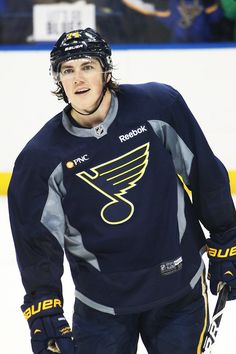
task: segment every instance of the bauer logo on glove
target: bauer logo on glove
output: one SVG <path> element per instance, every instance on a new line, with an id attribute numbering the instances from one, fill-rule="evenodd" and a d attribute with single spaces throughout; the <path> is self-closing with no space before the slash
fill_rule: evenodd
<path id="1" fill-rule="evenodd" d="M 26 320 L 29 320 L 31 317 L 46 311 L 50 311 L 52 309 L 56 309 L 57 307 L 62 308 L 62 303 L 60 299 L 59 299 L 53 298 L 55 299 L 48 299 L 44 300 L 32 305 L 25 309 L 23 313 Z"/>
<path id="2" fill-rule="evenodd" d="M 74 354 L 74 343 L 71 329 L 63 314 L 62 300 L 57 297 L 44 297 L 36 301 L 22 305 L 22 309 L 24 316 L 27 320 L 31 331 L 31 343 L 33 354 L 53 353 L 68 354 Z"/>
<path id="3" fill-rule="evenodd" d="M 208 257 L 225 258 L 232 257 L 236 256 L 236 246 L 229 248 L 218 248 L 208 247 L 207 250 Z"/>
<path id="4" fill-rule="evenodd" d="M 211 239 L 207 239 L 207 252 L 209 259 L 209 265 L 208 278 L 210 282 L 210 287 L 212 294 L 216 295 L 218 291 L 218 286 L 221 282 L 225 283 L 229 286 L 230 290 L 228 297 L 229 300 L 232 300 L 236 298 L 236 249 L 235 240 L 229 241 L 222 245 L 216 242 Z"/>

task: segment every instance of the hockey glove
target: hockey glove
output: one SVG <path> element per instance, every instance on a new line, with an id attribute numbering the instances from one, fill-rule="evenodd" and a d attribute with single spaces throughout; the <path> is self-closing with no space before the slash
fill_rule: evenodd
<path id="1" fill-rule="evenodd" d="M 222 244 L 215 242 L 211 239 L 207 239 L 207 252 L 209 259 L 209 265 L 208 278 L 210 282 L 210 289 L 212 294 L 216 295 L 218 291 L 220 283 L 224 283 L 228 284 L 230 288 L 230 292 L 228 298 L 230 300 L 236 299 L 236 240 L 230 241 L 226 243 Z"/>
<path id="2" fill-rule="evenodd" d="M 68 354 L 74 354 L 74 344 L 70 327 L 63 314 L 62 304 L 60 299 L 54 298 L 44 298 L 34 303 L 29 306 L 28 304 L 22 305 L 22 310 L 26 319 L 27 319 L 31 332 L 31 345 L 34 354 L 49 354 L 53 352 L 55 353 Z"/>

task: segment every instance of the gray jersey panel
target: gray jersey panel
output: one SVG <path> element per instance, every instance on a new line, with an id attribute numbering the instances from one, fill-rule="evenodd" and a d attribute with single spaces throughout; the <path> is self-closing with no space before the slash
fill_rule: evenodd
<path id="1" fill-rule="evenodd" d="M 75 256 L 80 258 L 84 260 L 98 270 L 100 269 L 97 259 L 94 254 L 88 251 L 84 246 L 82 239 L 81 233 L 70 224 L 67 217 L 65 216 L 64 211 L 62 205 L 62 201 L 66 194 L 66 190 L 63 183 L 63 173 L 62 164 L 60 163 L 55 169 L 50 176 L 48 183 L 48 195 L 46 203 L 42 213 L 41 222 L 50 232 L 57 240 L 63 249 L 65 248 L 71 253 Z"/>
<path id="2" fill-rule="evenodd" d="M 162 143 L 171 154 L 177 175 L 178 173 L 187 185 L 189 182 L 189 176 L 191 168 L 192 161 L 194 156 L 182 139 L 178 135 L 172 127 L 168 123 L 158 120 L 151 120 L 149 122 L 157 136 L 161 139 Z M 177 182 L 177 190 L 178 206 L 177 215 L 179 234 L 179 241 L 181 242 L 185 232 L 186 226 L 185 208 L 184 193 L 184 189 L 179 179 Z"/>
<path id="3" fill-rule="evenodd" d="M 63 184 L 63 177 L 62 166 L 63 165 L 59 164 L 49 177 L 48 186 L 48 195 L 46 203 L 42 213 L 41 222 L 52 234 L 58 241 L 62 248 L 64 248 L 65 219 L 64 213 L 61 202 L 62 198 L 65 196 L 66 192 L 65 188 Z"/>
<path id="4" fill-rule="evenodd" d="M 148 121 L 151 125 L 154 131 L 163 143 L 167 150 L 171 152 L 172 157 L 176 172 L 178 174 L 182 177 L 186 185 L 189 185 L 189 178 L 192 162 L 194 156 L 193 154 L 185 143 L 172 127 L 167 123 L 160 120 L 152 120 Z"/>
<path id="5" fill-rule="evenodd" d="M 151 120 L 149 122 L 157 136 L 161 139 L 162 143 L 171 154 L 175 168 L 177 174 L 178 174 L 182 177 L 184 182 L 188 185 L 189 183 L 189 177 L 194 156 L 193 154 L 185 143 L 178 135 L 174 129 L 167 123 L 159 120 Z M 179 179 L 177 185 L 177 190 L 178 206 L 177 215 L 179 234 L 180 243 L 185 232 L 186 226 L 185 208 L 184 195 L 184 189 Z M 194 288 L 203 273 L 205 265 L 203 260 L 202 260 L 198 270 L 193 277 L 190 282 L 190 286 Z M 199 251 L 201 257 L 205 251 L 205 246 Z"/>
<path id="6" fill-rule="evenodd" d="M 80 232 L 70 224 L 68 219 L 66 216 L 66 222 L 65 243 L 65 248 L 72 254 L 84 260 L 95 268 L 100 271 L 100 267 L 99 266 L 98 261 L 94 254 L 90 252 L 85 248 L 82 240 L 82 236 Z"/>
<path id="7" fill-rule="evenodd" d="M 105 306 L 94 301 L 90 299 L 77 290 L 75 290 L 75 297 L 79 299 L 82 302 L 88 306 L 98 311 L 108 313 L 112 315 L 115 315 L 115 309 L 111 307 Z"/>

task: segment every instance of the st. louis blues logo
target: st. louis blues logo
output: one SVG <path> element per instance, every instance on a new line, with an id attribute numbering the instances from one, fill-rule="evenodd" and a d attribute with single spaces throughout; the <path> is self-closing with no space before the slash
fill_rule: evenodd
<path id="1" fill-rule="evenodd" d="M 76 175 L 104 195 L 110 200 L 107 204 L 105 204 L 101 210 L 101 216 L 104 221 L 109 224 L 120 224 L 125 222 L 131 218 L 134 212 L 134 204 L 124 197 L 128 190 L 135 187 L 137 183 L 142 177 L 145 172 L 148 163 L 149 149 L 149 142 L 143 145 L 136 148 L 125 154 L 114 159 L 94 167 L 90 169 L 91 174 L 84 171 L 76 174 Z"/>

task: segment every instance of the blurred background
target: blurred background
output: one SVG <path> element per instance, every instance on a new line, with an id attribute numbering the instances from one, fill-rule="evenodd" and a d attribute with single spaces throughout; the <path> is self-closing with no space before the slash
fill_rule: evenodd
<path id="1" fill-rule="evenodd" d="M 236 64 L 236 0 L 230 0 L 104 0 L 96 1 L 16 0 L 0 0 L 0 117 L 1 121 L 0 138 L 0 269 L 1 284 L 0 301 L 2 306 L 1 353 L 8 354 L 31 354 L 29 330 L 20 309 L 23 300 L 24 292 L 17 267 L 9 223 L 6 194 L 15 159 L 20 151 L 32 136 L 54 115 L 64 108 L 65 103 L 56 99 L 51 93 L 55 86 L 49 73 L 49 54 L 53 44 L 63 32 L 90 26 L 100 32 L 111 45 L 113 50 L 114 74 L 119 83 L 140 83 L 150 81 L 165 82 L 180 91 L 203 130 L 213 151 L 224 163 L 229 173 L 232 194 L 236 204 L 236 106 L 235 102 Z M 235 354 L 234 340 L 234 315 L 236 311 L 236 301 L 227 304 L 226 309 L 213 354 Z M 74 291 L 67 264 L 65 260 L 65 273 L 63 277 L 66 317 L 71 321 Z M 211 315 L 217 298 L 209 295 Z M 141 341 L 138 354 L 146 353 Z"/>
<path id="2" fill-rule="evenodd" d="M 112 43 L 182 43 L 235 41 L 236 37 L 235 25 L 236 15 L 236 5 L 235 0 L 101 0 L 97 1 L 89 0 L 69 0 L 65 1 L 55 0 L 0 0 L 0 42 L 5 44 L 28 43 L 55 40 L 61 32 L 81 27 L 85 24 L 95 28 Z"/>

